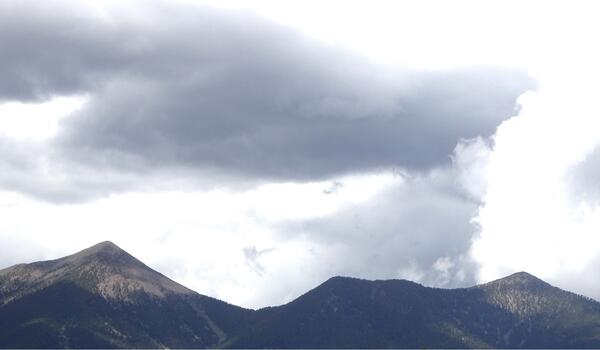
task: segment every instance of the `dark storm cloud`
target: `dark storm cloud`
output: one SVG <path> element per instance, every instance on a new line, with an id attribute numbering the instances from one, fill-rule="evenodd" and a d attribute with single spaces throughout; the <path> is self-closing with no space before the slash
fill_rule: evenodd
<path id="1" fill-rule="evenodd" d="M 51 148 L 67 163 L 107 172 L 120 171 L 135 174 L 178 172 L 189 177 L 225 177 L 233 181 L 301 181 L 326 178 L 340 174 L 370 171 L 394 167 L 423 171 L 446 162 L 458 139 L 492 134 L 499 123 L 513 114 L 514 99 L 532 85 L 525 73 L 485 68 L 427 72 L 393 70 L 372 64 L 342 50 L 323 46 L 287 29 L 246 14 L 155 2 L 141 2 L 127 11 L 98 11 L 59 2 L 36 2 L 35 6 L 12 2 L 0 8 L 0 99 L 41 100 L 60 94 L 88 94 L 91 100 L 80 112 L 65 121 Z"/>
<path id="2" fill-rule="evenodd" d="M 492 134 L 496 126 L 506 116 L 511 116 L 514 100 L 526 83 L 517 74 L 502 75 L 492 71 L 465 71 L 468 72 L 401 74 L 397 76 L 398 82 L 383 76 L 372 67 L 356 63 L 345 68 L 345 75 L 337 70 L 336 62 L 317 64 L 312 59 L 299 64 L 285 60 L 264 64 L 258 59 L 249 66 L 246 61 L 220 62 L 210 78 L 196 75 L 175 81 L 115 83 L 99 94 L 83 112 L 64 127 L 63 147 L 84 151 L 79 156 L 87 158 L 118 153 L 134 156 L 141 169 L 182 166 L 197 169 L 214 169 L 240 176 L 268 180 L 313 180 L 340 174 L 396 166 L 422 170 L 446 161 L 459 138 Z M 502 85 L 499 88 L 492 88 L 491 83 Z M 368 68 L 373 68 L 373 75 L 367 74 Z"/>

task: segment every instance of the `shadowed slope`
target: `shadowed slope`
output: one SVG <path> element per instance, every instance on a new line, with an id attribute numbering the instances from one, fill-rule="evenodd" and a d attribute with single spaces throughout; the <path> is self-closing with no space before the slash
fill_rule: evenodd
<path id="1" fill-rule="evenodd" d="M 278 307 L 260 310 L 260 319 L 242 334 L 228 343 L 229 347 L 276 348 L 419 348 L 425 347 L 442 348 L 563 348 L 600 346 L 600 303 L 554 287 L 526 273 L 519 273 L 481 286 L 449 290 L 425 287 L 405 280 L 372 281 L 339 277 L 333 278 L 288 304 Z"/>
<path id="2" fill-rule="evenodd" d="M 180 285 L 148 267 L 112 243 L 103 242 L 78 253 L 59 259 L 28 264 L 17 265 L 0 271 L 0 347 L 50 348 L 69 347 L 83 348 L 138 347 L 146 348 L 169 347 L 215 347 L 228 337 L 228 333 L 239 328 L 248 317 L 250 311 L 198 294 Z"/>
<path id="3" fill-rule="evenodd" d="M 112 243 L 104 242 L 75 254 L 56 260 L 17 265 L 0 271 L 0 348 L 159 348 L 163 347 L 176 348 L 230 347 L 243 348 L 577 348 L 600 348 L 600 304 L 595 301 L 557 288 L 523 271 L 489 283 L 469 288 L 451 289 L 430 288 L 405 280 L 379 280 L 373 281 L 342 277 L 334 277 L 288 304 L 256 311 L 243 309 L 189 290 L 148 267 Z"/>

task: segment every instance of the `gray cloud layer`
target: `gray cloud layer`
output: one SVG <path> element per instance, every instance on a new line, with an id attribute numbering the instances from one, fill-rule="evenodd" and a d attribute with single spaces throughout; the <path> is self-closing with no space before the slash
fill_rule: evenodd
<path id="1" fill-rule="evenodd" d="M 232 181 L 313 180 L 349 173 L 397 167 L 422 171 L 446 162 L 458 139 L 492 134 L 498 124 L 513 113 L 514 99 L 532 84 L 523 72 L 481 68 L 439 72 L 398 71 L 374 65 L 342 50 L 323 46 L 287 29 L 243 13 L 227 13 L 195 7 L 168 6 L 159 2 L 145 3 L 128 12 L 110 11 L 99 14 L 71 4 L 67 12 L 55 3 L 36 3 L 36 7 L 15 2 L 0 8 L 0 99 L 30 101 L 62 94 L 88 94 L 91 100 L 80 112 L 65 121 L 51 148 L 58 155 L 50 163 L 83 165 L 104 173 L 118 171 L 137 175 L 170 172 L 186 173 L 188 178 L 226 178 Z"/>
<path id="2" fill-rule="evenodd" d="M 455 183 L 457 168 L 441 168 L 422 176 L 405 178 L 367 202 L 350 206 L 341 212 L 334 215 L 307 221 L 284 223 L 278 231 L 288 240 L 292 236 L 301 235 L 321 245 L 336 247 L 340 255 L 320 271 L 323 276 L 344 275 L 374 279 L 404 278 L 439 287 L 452 287 L 473 285 L 476 281 L 476 266 L 468 256 L 473 228 L 470 219 L 477 213 L 478 205 L 466 197 Z"/>
<path id="3" fill-rule="evenodd" d="M 142 168 L 161 166 L 181 166 L 204 169 L 215 169 L 245 177 L 273 180 L 307 180 L 395 166 L 424 170 L 445 161 L 459 138 L 490 134 L 504 117 L 510 114 L 518 89 L 513 86 L 519 77 L 514 75 L 504 76 L 486 71 L 400 76 L 397 80 L 412 86 L 408 88 L 363 74 L 357 81 L 338 81 L 339 74 L 330 71 L 327 64 L 310 68 L 319 72 L 311 76 L 288 62 L 272 62 L 269 66 L 281 65 L 280 69 L 269 70 L 264 67 L 246 66 L 246 62 L 234 62 L 209 82 L 202 77 L 177 82 L 126 83 L 101 94 L 82 112 L 86 115 L 72 120 L 67 126 L 62 145 L 70 149 L 84 150 L 83 157 L 120 153 L 134 158 Z M 498 89 L 491 89 L 487 84 L 501 80 L 505 85 Z M 345 74 L 351 75 L 365 67 L 357 64 Z"/>
<path id="4" fill-rule="evenodd" d="M 88 101 L 81 109 L 62 121 L 57 135 L 39 143 L 0 138 L 0 187 L 53 202 L 78 202 L 120 192 L 210 186 L 224 187 L 251 186 L 265 182 L 329 180 L 332 185 L 323 189 L 323 196 L 336 196 L 346 188 L 340 175 L 399 170 L 407 177 L 365 203 L 351 205 L 327 217 L 293 222 L 256 222 L 279 232 L 270 251 L 251 246 L 239 248 L 242 261 L 264 284 L 262 304 L 296 295 L 335 274 L 372 278 L 406 278 L 437 286 L 455 286 L 473 284 L 475 268 L 467 257 L 473 231 L 470 222 L 479 205 L 456 185 L 471 178 L 459 172 L 462 163 L 452 165 L 450 156 L 459 140 L 492 135 L 501 122 L 515 113 L 515 98 L 534 85 L 524 72 L 485 67 L 437 71 L 413 71 L 381 66 L 342 49 L 328 46 L 250 14 L 148 0 L 105 7 L 71 1 L 0 1 L 0 101 L 42 102 L 61 95 L 88 95 Z M 286 270 L 283 279 L 269 258 L 278 252 L 277 242 L 298 239 L 298 247 L 316 247 L 312 264 L 292 279 Z M 10 251 L 0 263 L 20 262 L 14 248 Z M 183 263 L 167 263 L 164 268 L 178 270 Z M 170 215 L 183 208 L 169 208 Z"/>

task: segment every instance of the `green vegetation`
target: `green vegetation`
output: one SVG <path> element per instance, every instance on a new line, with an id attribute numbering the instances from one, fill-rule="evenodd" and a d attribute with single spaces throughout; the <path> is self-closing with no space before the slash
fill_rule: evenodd
<path id="1" fill-rule="evenodd" d="M 351 278 L 335 277 L 286 305 L 253 311 L 197 294 L 157 273 L 114 245 L 104 243 L 75 255 L 52 261 L 17 266 L 0 271 L 0 347 L 7 348 L 261 348 L 600 348 L 600 304 L 594 300 L 558 289 L 526 273 L 518 273 L 484 285 L 460 289 L 432 289 L 406 280 L 369 281 Z"/>

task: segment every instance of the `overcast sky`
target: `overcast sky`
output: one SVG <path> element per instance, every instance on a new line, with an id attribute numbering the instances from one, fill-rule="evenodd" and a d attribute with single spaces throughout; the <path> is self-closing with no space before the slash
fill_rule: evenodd
<path id="1" fill-rule="evenodd" d="M 563 288 L 600 299 L 600 281 L 592 278 L 600 266 L 600 112 L 597 83 L 600 77 L 595 34 L 600 31 L 593 3 L 442 1 L 326 1 L 99 1 L 0 1 L 0 267 L 66 255 L 109 239 L 157 270 L 200 293 L 252 308 L 286 303 L 335 274 L 374 279 L 404 278 L 436 287 L 468 286 L 524 270 Z"/>

